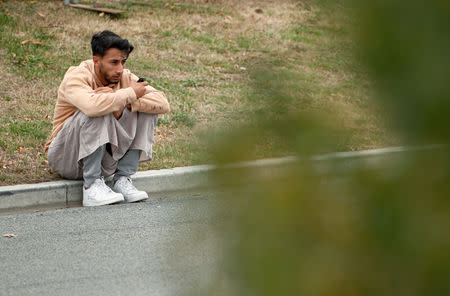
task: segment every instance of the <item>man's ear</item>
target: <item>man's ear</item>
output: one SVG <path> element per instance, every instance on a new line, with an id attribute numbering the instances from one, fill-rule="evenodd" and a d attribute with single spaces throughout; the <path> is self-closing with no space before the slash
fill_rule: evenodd
<path id="1" fill-rule="evenodd" d="M 98 65 L 100 62 L 100 57 L 96 55 L 93 56 L 93 61 L 95 65 Z"/>

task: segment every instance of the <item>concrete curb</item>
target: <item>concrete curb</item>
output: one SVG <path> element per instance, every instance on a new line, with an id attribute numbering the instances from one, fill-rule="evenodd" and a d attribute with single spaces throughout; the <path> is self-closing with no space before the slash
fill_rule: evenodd
<path id="1" fill-rule="evenodd" d="M 30 207 L 37 207 L 53 205 L 56 206 L 68 206 L 72 204 L 81 203 L 82 197 L 82 181 L 63 180 L 34 184 L 29 184 L 5 186 L 0 186 L 0 211 Z M 169 193 L 199 188 L 206 188 L 208 185 L 208 173 L 215 167 L 207 165 L 199 165 L 201 166 L 182 167 L 171 169 L 156 170 L 139 172 L 132 176 L 134 184 L 140 189 L 148 192 L 150 196 L 157 197 Z"/>
<path id="2" fill-rule="evenodd" d="M 64 180 L 43 183 L 6 186 L 0 186 L 0 211 L 23 208 L 55 205 L 64 207 L 73 204 L 81 204 L 82 196 L 82 181 L 75 181 Z M 171 193 L 183 191 L 205 189 L 211 186 L 211 173 L 218 167 L 211 165 L 194 166 L 138 172 L 133 177 L 134 183 L 139 189 L 147 191 L 151 197 L 157 198 Z M 426 147 L 394 147 L 353 152 L 341 152 L 315 156 L 310 158 L 319 173 L 325 173 L 331 169 L 335 169 L 334 160 L 339 162 L 344 171 L 363 166 L 368 167 L 378 167 L 384 157 L 410 151 L 434 149 L 442 146 L 428 146 Z M 246 168 L 267 169 L 283 167 L 284 165 L 293 164 L 301 160 L 296 157 L 285 157 L 245 162 L 223 166 L 226 169 Z"/>

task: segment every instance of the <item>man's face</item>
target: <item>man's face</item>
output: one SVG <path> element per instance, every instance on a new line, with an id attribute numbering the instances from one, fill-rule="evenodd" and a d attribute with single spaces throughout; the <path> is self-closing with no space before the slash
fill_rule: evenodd
<path id="1" fill-rule="evenodd" d="M 126 52 L 120 50 L 115 48 L 108 49 L 103 57 L 95 56 L 93 58 L 94 61 L 96 74 L 97 74 L 104 85 L 115 84 L 119 83 L 123 72 L 125 61 L 126 63 L 127 57 Z"/>

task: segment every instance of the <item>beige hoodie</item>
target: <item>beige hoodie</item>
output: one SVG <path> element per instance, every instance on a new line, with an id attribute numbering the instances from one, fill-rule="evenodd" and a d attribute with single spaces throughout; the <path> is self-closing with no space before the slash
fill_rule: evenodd
<path id="1" fill-rule="evenodd" d="M 118 118 L 127 104 L 131 104 L 131 111 L 136 113 L 136 111 L 153 114 L 162 114 L 167 112 L 171 109 L 164 93 L 155 89 L 151 86 L 147 86 L 146 94 L 142 97 L 137 99 L 135 92 L 130 86 L 131 81 L 137 81 L 138 77 L 131 73 L 128 69 L 124 69 L 120 82 L 114 85 L 109 85 L 115 92 L 107 93 L 95 93 L 95 90 L 100 87 L 104 87 L 95 73 L 93 60 L 83 61 L 79 66 L 69 68 L 58 90 L 58 97 L 54 111 L 53 128 L 50 138 L 45 146 L 45 151 L 48 152 L 48 148 L 55 137 L 62 128 L 65 121 L 73 115 L 77 110 L 81 110 L 85 114 L 90 117 L 97 117 L 112 113 Z"/>

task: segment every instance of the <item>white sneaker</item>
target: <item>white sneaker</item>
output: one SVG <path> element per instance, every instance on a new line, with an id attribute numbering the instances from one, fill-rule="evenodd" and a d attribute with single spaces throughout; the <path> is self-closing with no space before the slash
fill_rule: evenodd
<path id="1" fill-rule="evenodd" d="M 95 180 L 93 184 L 87 189 L 83 188 L 83 206 L 98 206 L 110 204 L 118 202 L 124 201 L 124 198 L 122 194 L 114 192 L 106 185 L 103 178 L 100 178 Z"/>
<path id="2" fill-rule="evenodd" d="M 133 184 L 132 183 L 131 178 L 123 176 L 121 176 L 113 186 L 114 191 L 122 194 L 127 202 L 134 202 L 146 199 L 148 198 L 148 194 L 144 191 L 137 190 Z"/>

